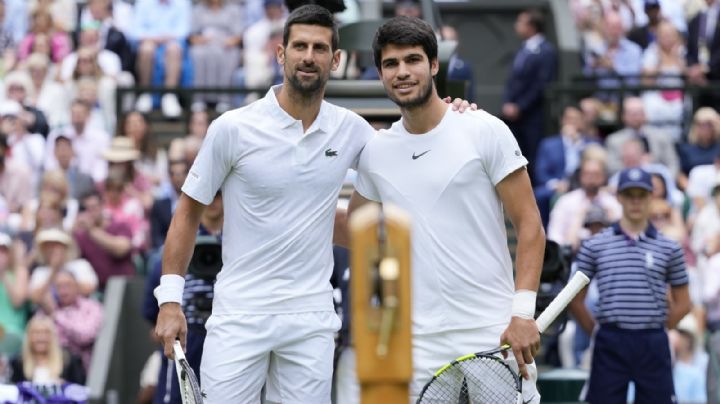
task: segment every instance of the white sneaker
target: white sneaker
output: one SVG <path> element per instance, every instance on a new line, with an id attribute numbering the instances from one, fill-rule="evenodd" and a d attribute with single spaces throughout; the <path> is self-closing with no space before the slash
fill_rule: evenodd
<path id="1" fill-rule="evenodd" d="M 180 105 L 176 95 L 171 93 L 166 93 L 168 94 L 163 95 L 161 101 L 161 107 L 163 115 L 168 118 L 176 118 L 180 116 L 182 112 L 182 109 Z"/>
<path id="2" fill-rule="evenodd" d="M 153 106 L 153 102 L 151 94 L 147 93 L 142 93 L 137 99 L 135 104 L 135 108 L 142 113 L 146 113 L 150 112 Z"/>

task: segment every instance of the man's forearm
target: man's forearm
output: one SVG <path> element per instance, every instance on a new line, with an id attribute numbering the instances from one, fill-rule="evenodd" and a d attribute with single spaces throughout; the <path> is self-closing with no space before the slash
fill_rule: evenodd
<path id="1" fill-rule="evenodd" d="M 194 249 L 193 249 L 200 220 L 200 215 L 187 214 L 183 211 L 177 211 L 172 220 L 167 235 L 163 251 L 162 264 L 162 275 L 174 274 L 184 276 L 192 256 Z"/>
<path id="2" fill-rule="evenodd" d="M 540 223 L 534 224 L 528 223 L 524 225 L 517 226 L 517 232 L 516 269 L 515 286 L 516 290 L 526 290 L 537 291 L 539 283 L 544 258 L 545 240 L 545 234 Z"/>

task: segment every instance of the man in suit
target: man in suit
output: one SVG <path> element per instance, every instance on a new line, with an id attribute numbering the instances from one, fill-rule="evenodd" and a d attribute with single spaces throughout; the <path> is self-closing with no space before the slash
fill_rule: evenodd
<path id="1" fill-rule="evenodd" d="M 518 15 L 515 25 L 515 30 L 518 36 L 524 41 L 521 49 L 516 53 L 506 85 L 502 109 L 502 115 L 510 127 L 517 140 L 524 155 L 529 157 L 529 172 L 533 172 L 534 163 L 537 147 L 544 133 L 543 106 L 543 93 L 547 84 L 556 78 L 557 52 L 554 46 L 545 39 L 544 32 L 544 16 L 539 10 L 525 10 Z"/>
<path id="2" fill-rule="evenodd" d="M 534 189 L 535 196 L 544 226 L 547 226 L 550 212 L 550 202 L 554 196 L 562 194 L 569 190 L 570 179 L 579 168 L 582 152 L 587 145 L 592 142 L 581 132 L 583 127 L 583 116 L 580 110 L 574 106 L 567 106 L 564 110 L 560 124 L 562 129 L 559 134 L 545 138 L 541 141 L 535 158 L 534 177 L 535 184 Z"/>
<path id="3" fill-rule="evenodd" d="M 644 51 L 651 43 L 655 41 L 656 35 L 656 30 L 658 25 L 662 19 L 660 0 L 644 0 L 644 10 L 648 19 L 648 23 L 644 25 L 633 28 L 628 34 L 627 38 L 640 46 Z"/>
<path id="4" fill-rule="evenodd" d="M 709 80 L 720 80 L 720 25 L 718 21 L 720 14 L 720 0 L 706 0 L 708 6 L 707 10 L 699 13 L 689 22 L 688 31 L 686 60 L 688 65 L 687 72 L 689 81 L 693 84 L 704 84 Z M 702 100 L 701 104 L 719 106 L 720 100 L 717 96 L 709 95 Z"/>
<path id="5" fill-rule="evenodd" d="M 653 163 L 659 163 L 665 165 L 674 178 L 679 171 L 679 158 L 675 149 L 673 140 L 670 134 L 661 130 L 646 125 L 646 118 L 642 99 L 635 97 L 629 97 L 624 100 L 622 117 L 624 128 L 607 136 L 606 145 L 608 152 L 608 169 L 612 175 L 622 169 L 622 146 L 627 140 L 636 138 L 642 142 L 649 153 Z"/>
<path id="6" fill-rule="evenodd" d="M 187 161 L 183 160 L 171 160 L 168 167 L 170 183 L 165 194 L 155 200 L 151 209 L 150 221 L 151 229 L 151 241 L 153 249 L 161 247 L 164 243 L 181 188 L 187 176 L 189 168 Z"/>

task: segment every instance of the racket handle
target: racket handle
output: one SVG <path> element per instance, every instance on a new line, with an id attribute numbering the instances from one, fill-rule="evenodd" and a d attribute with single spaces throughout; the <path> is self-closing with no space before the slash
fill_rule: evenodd
<path id="1" fill-rule="evenodd" d="M 557 296 L 540 315 L 536 320 L 537 327 L 540 333 L 543 333 L 548 327 L 566 307 L 579 291 L 583 289 L 588 284 L 590 280 L 584 273 L 577 271 L 565 287 L 560 292 Z"/>

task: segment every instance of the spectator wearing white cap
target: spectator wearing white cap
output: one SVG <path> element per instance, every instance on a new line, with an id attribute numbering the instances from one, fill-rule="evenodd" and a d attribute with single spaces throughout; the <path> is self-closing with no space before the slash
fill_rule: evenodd
<path id="1" fill-rule="evenodd" d="M 77 257 L 78 252 L 72 237 L 66 232 L 58 228 L 44 229 L 37 233 L 35 240 L 42 265 L 34 269 L 30 278 L 29 292 L 31 301 L 42 306 L 50 304 L 48 299 L 54 299 L 51 292 L 54 280 L 58 272 L 62 270 L 71 272 L 77 281 L 80 293 L 84 296 L 89 296 L 98 289 L 98 277 L 94 270 L 87 260 Z"/>
<path id="2" fill-rule="evenodd" d="M 12 158 L 17 161 L 30 168 L 32 175 L 32 184 L 37 185 L 42 169 L 44 163 L 45 147 L 45 140 L 41 134 L 29 132 L 28 127 L 29 123 L 27 118 L 30 114 L 26 113 L 21 105 L 15 101 L 9 100 L 0 103 L 0 130 L 8 136 L 8 142 Z"/>
<path id="3" fill-rule="evenodd" d="M 0 233 L 0 327 L 3 331 L 0 336 L 0 354 L 14 355 L 19 353 L 27 319 L 26 305 L 28 294 L 28 271 L 25 262 L 25 251 L 24 244 L 19 241 L 13 242 L 10 236 L 5 233 Z"/>

